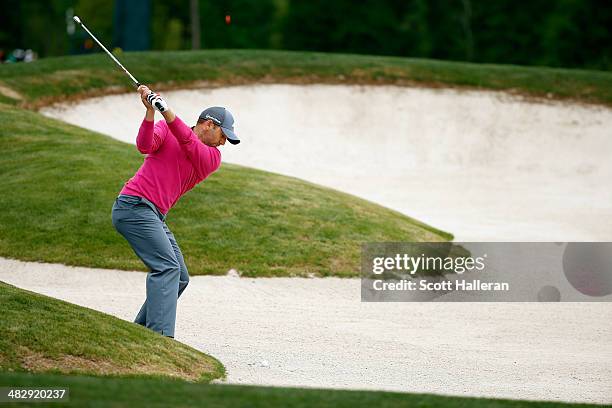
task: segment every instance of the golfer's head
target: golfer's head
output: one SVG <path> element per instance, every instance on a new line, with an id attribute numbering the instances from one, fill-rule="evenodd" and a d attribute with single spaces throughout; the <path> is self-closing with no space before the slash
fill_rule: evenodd
<path id="1" fill-rule="evenodd" d="M 234 119 L 232 114 L 226 109 L 222 107 L 211 107 L 206 109 L 199 115 L 197 128 L 199 128 L 202 135 L 198 134 L 202 142 L 210 146 L 217 146 L 225 144 L 225 141 L 229 141 L 232 144 L 236 144 L 240 143 L 240 139 L 236 135 L 234 131 Z"/>

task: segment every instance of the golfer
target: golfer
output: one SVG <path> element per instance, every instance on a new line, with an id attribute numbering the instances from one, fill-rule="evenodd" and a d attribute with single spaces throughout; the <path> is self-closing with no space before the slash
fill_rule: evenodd
<path id="1" fill-rule="evenodd" d="M 175 238 L 165 222 L 167 213 L 183 195 L 218 169 L 221 162 L 221 154 L 217 147 L 225 144 L 226 140 L 237 145 L 240 141 L 234 132 L 234 119 L 229 111 L 221 107 L 212 107 L 204 110 L 200 115 L 195 126 L 190 128 L 169 108 L 165 100 L 142 84 L 138 89 L 142 102 L 147 110 L 136 139 L 136 146 L 141 153 L 146 155 L 144 162 L 133 177 L 127 181 L 112 206 L 112 221 L 115 228 L 128 242 L 136 254 L 150 270 L 146 282 L 146 299 L 134 321 L 167 337 L 174 337 L 177 301 L 189 282 L 189 275 L 183 256 Z M 155 110 L 160 111 L 165 119 L 154 123 Z"/>

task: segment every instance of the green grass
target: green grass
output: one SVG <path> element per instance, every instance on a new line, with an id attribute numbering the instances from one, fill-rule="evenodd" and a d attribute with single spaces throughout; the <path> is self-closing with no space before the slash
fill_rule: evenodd
<path id="1" fill-rule="evenodd" d="M 125 379 L 76 376 L 12 374 L 0 372 L 0 384 L 4 386 L 21 387 L 69 388 L 69 403 L 30 403 L 34 407 L 48 406 L 53 407 L 61 406 L 80 407 L 107 406 L 136 408 L 141 407 L 230 407 L 267 408 L 271 407 L 290 408 L 355 408 L 359 407 L 396 408 L 404 407 L 435 408 L 513 408 L 598 407 L 590 404 L 567 404 L 556 402 L 540 402 L 477 398 L 449 397 L 424 394 L 316 389 L 282 388 L 231 385 L 210 385 L 196 384 L 180 381 L 164 381 L 152 379 Z M 26 406 L 23 402 L 17 406 Z"/>
<path id="2" fill-rule="evenodd" d="M 401 214 L 349 195 L 291 178 L 224 163 L 220 170 L 182 198 L 169 214 L 167 222 L 182 248 L 190 274 L 224 274 L 233 267 L 247 276 L 288 276 L 313 274 L 323 276 L 358 276 L 361 243 L 372 241 L 439 241 L 451 239 L 451 235 L 420 223 Z M 0 191 L 3 207 L 0 213 L 0 256 L 14 258 L 95 267 L 146 270 L 124 239 L 114 229 L 111 222 L 111 207 L 124 182 L 134 174 L 144 159 L 134 146 L 13 106 L 0 104 L 0 152 Z"/>
<path id="3" fill-rule="evenodd" d="M 141 82 L 152 85 L 159 90 L 184 87 L 192 82 L 205 81 L 215 84 L 237 84 L 258 82 L 388 84 L 504 90 L 528 96 L 567 99 L 612 106 L 612 72 L 504 65 L 477 64 L 408 58 L 302 52 L 247 50 L 209 50 L 201 51 L 122 53 L 119 59 Z M 84 56 L 51 58 L 28 64 L 6 64 L 0 67 L 0 84 L 21 94 L 23 106 L 40 106 L 69 97 L 77 98 L 90 95 L 101 90 L 117 92 L 130 90 L 130 81 L 105 54 Z M 4 101 L 18 101 L 4 97 Z"/>
<path id="4" fill-rule="evenodd" d="M 0 282 L 0 303 L 2 307 L 2 318 L 0 322 L 0 370 L 18 372 L 42 372 L 101 375 L 125 377 L 149 376 L 159 378 L 179 378 L 190 381 L 205 382 L 225 376 L 225 370 L 221 363 L 212 357 L 136 324 L 122 320 L 100 312 L 34 293 Z"/>

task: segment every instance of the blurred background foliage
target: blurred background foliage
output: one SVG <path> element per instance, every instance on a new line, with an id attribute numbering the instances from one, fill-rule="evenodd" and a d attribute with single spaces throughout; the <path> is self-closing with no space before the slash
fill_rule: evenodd
<path id="1" fill-rule="evenodd" d="M 612 66 L 612 2 L 603 0 L 533 0 L 526 2 L 506 0 L 364 0 L 357 2 L 350 0 L 24 0 L 0 0 L 3 11 L 0 15 L 0 49 L 29 48 L 42 57 L 99 51 L 79 28 L 71 32 L 69 20 L 72 14 L 79 15 L 92 31 L 107 45 L 129 50 L 135 48 L 125 44 L 125 38 L 141 37 L 144 42 L 137 49 L 170 50 L 205 48 L 285 49 L 398 56 L 476 62 L 550 66 L 610 70 Z M 118 9 L 123 9 L 132 19 L 120 19 Z"/>

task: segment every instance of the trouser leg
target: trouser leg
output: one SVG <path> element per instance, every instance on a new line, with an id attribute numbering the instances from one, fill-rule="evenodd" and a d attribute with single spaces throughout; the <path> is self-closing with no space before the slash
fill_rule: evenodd
<path id="1" fill-rule="evenodd" d="M 130 206 L 124 203 L 118 202 L 113 208 L 113 223 L 118 232 L 122 234 L 130 244 L 134 251 L 151 271 L 147 274 L 146 287 L 147 297 L 135 321 L 163 335 L 174 336 L 175 323 L 180 274 L 180 264 L 177 258 L 172 244 L 166 233 L 163 223 L 151 208 L 145 205 L 138 205 Z"/>
<path id="2" fill-rule="evenodd" d="M 134 321 L 134 322 L 139 324 L 143 326 L 146 326 L 146 317 L 147 301 L 146 298 L 138 313 Z"/>
<path id="3" fill-rule="evenodd" d="M 177 298 L 179 298 L 187 286 L 189 282 L 189 275 L 188 270 L 186 266 L 182 252 L 173 234 L 164 222 L 163 227 L 165 232 L 173 248 L 176 257 L 179 263 L 180 270 L 178 294 Z M 142 325 L 145 325 L 146 319 L 147 301 L 145 301 L 136 317 L 135 322 Z"/>
<path id="4" fill-rule="evenodd" d="M 180 271 L 179 282 L 178 297 L 180 297 L 182 293 L 186 288 L 189 282 L 190 277 L 184 259 L 182 252 L 173 234 L 164 222 L 163 226 L 167 236 L 173 248 L 176 258 L 179 263 Z"/>

